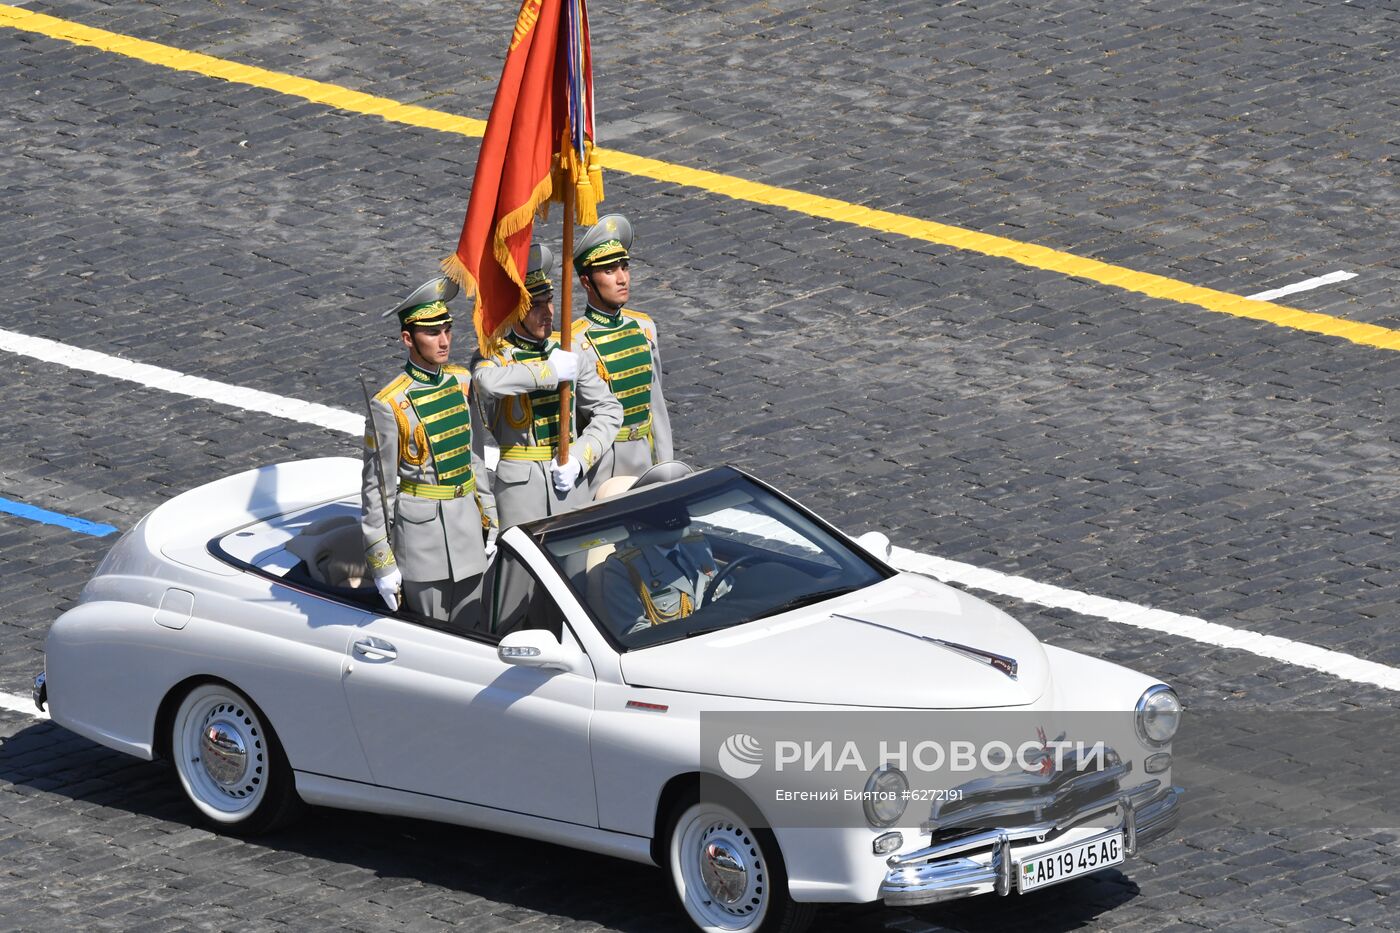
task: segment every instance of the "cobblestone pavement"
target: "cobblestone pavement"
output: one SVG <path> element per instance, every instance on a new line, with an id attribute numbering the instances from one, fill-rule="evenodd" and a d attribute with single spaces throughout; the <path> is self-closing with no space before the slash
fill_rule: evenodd
<path id="1" fill-rule="evenodd" d="M 1400 355 L 1134 295 L 983 256 L 611 173 L 606 204 L 637 221 L 636 305 L 660 319 L 677 439 L 695 464 L 735 463 L 786 489 L 846 529 L 884 528 L 897 543 L 968 563 L 1397 665 Z M 618 149 L 1036 243 L 1242 295 L 1345 268 L 1358 278 L 1285 299 L 1294 307 L 1400 328 L 1398 10 L 1393 3 L 1079 3 L 592 2 L 601 141 Z M 358 408 L 357 374 L 388 374 L 396 352 L 379 316 L 456 244 L 477 144 L 0 28 L 0 228 L 0 327 L 342 409 Z M 247 843 L 199 831 L 163 768 L 103 750 L 52 726 L 0 711 L 0 929 L 680 929 L 655 870 L 473 831 L 326 811 L 277 836 Z M 1129 866 L 1033 896 L 909 911 L 844 907 L 823 912 L 822 929 L 1368 929 L 1394 927 L 1400 821 L 1323 828 L 1220 818 L 1230 776 L 1205 760 L 1177 775 L 1197 801 L 1178 834 Z M 0 496 L 125 528 L 173 493 L 255 464 L 356 451 L 351 437 L 5 355 Z M 86 24 L 456 113 L 486 116 L 514 3 L 102 2 L 24 3 Z M 1175 684 L 1195 710 L 1395 707 L 1396 694 L 1235 651 L 998 598 L 1044 640 L 1131 665 Z M 51 619 L 71 603 L 110 541 L 2 517 L 0 529 L 0 692 L 25 693 Z M 1360 754 L 1337 764 L 1336 787 L 1359 788 L 1371 764 Z"/>

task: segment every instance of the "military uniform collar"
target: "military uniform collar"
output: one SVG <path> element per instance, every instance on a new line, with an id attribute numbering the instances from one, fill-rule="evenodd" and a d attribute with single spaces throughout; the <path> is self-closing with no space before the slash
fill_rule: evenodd
<path id="1" fill-rule="evenodd" d="M 507 333 L 505 339 L 507 343 L 520 350 L 532 351 L 547 356 L 553 348 L 551 345 L 552 341 L 548 338 L 537 341 L 519 333 L 512 327 Z"/>
<path id="2" fill-rule="evenodd" d="M 432 386 L 440 385 L 445 377 L 445 369 L 439 368 L 436 372 L 417 365 L 411 358 L 406 361 L 405 372 L 416 382 Z"/>
<path id="3" fill-rule="evenodd" d="M 598 308 L 590 303 L 586 308 L 585 317 L 599 326 L 609 328 L 619 326 L 623 320 L 621 308 L 611 313 Z"/>

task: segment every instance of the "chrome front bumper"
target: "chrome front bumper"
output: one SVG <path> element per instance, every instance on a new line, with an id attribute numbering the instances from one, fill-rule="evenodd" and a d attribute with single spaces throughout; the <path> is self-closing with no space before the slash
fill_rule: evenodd
<path id="1" fill-rule="evenodd" d="M 1044 842 L 1061 833 L 1116 810 L 1120 820 L 1116 826 L 1102 828 L 1101 836 L 1122 832 L 1125 853 L 1128 857 L 1177 826 L 1182 788 L 1174 786 L 1159 790 L 1152 783 L 1125 791 L 1117 798 L 1092 804 L 1064 819 L 1024 826 L 992 829 L 891 858 L 878 896 L 889 906 L 908 906 L 940 902 L 993 892 L 1005 896 L 1013 890 L 1017 843 L 1023 846 Z"/>

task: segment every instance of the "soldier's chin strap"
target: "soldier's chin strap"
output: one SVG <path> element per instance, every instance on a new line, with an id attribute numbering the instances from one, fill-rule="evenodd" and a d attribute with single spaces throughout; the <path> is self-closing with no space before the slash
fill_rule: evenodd
<path id="1" fill-rule="evenodd" d="M 590 297 L 588 307 L 608 317 L 616 317 L 621 314 L 624 304 L 613 305 L 608 302 L 603 302 L 600 298 L 597 304 Z"/>
<path id="2" fill-rule="evenodd" d="M 536 338 L 519 330 L 517 326 L 513 324 L 510 332 L 519 340 L 528 344 L 535 349 L 540 349 L 545 347 L 549 341 L 548 335 L 542 338 Z"/>
<path id="3" fill-rule="evenodd" d="M 587 307 L 598 311 L 609 316 L 618 316 L 625 304 L 618 304 L 614 306 L 602 299 L 593 282 L 592 275 L 594 270 L 590 270 L 580 275 L 581 281 L 586 280 Z"/>

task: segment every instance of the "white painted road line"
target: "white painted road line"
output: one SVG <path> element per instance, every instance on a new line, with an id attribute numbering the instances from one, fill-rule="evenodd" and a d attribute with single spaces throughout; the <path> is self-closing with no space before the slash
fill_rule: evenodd
<path id="1" fill-rule="evenodd" d="M 1266 658 L 1316 670 L 1347 680 L 1400 691 L 1400 669 L 1289 639 L 1242 630 L 1197 618 L 1103 597 L 1090 595 L 897 547 L 893 551 L 891 564 L 899 569 L 928 575 L 937 579 L 1047 607 L 1066 609 L 1080 614 L 1213 645 L 1245 651 Z"/>
<path id="2" fill-rule="evenodd" d="M 37 710 L 32 698 L 0 693 L 0 708 L 27 715 L 33 718 L 46 720 L 50 718 L 48 712 Z"/>
<path id="3" fill-rule="evenodd" d="M 0 349 L 47 362 L 185 396 L 203 399 L 245 410 L 266 413 L 288 420 L 300 422 L 359 437 L 365 434 L 365 418 L 361 415 L 326 406 L 223 383 L 68 345 L 59 342 L 0 329 Z M 500 453 L 495 446 L 486 445 L 485 456 L 488 469 L 494 469 Z"/>
<path id="4" fill-rule="evenodd" d="M 1400 669 L 1284 638 L 1245 631 L 1205 620 L 1060 588 L 897 547 L 891 561 L 899 569 L 925 573 L 938 579 L 1052 608 L 1061 608 L 1123 624 L 1153 630 L 1198 642 L 1241 650 L 1266 658 L 1318 670 L 1346 680 L 1400 691 Z M 0 349 L 77 369 L 180 394 L 265 413 L 358 436 L 364 433 L 364 417 L 353 413 L 221 383 L 9 331 L 0 329 Z"/>
<path id="5" fill-rule="evenodd" d="M 0 329 L 0 349 L 24 356 L 177 394 L 216 402 L 237 408 L 271 414 L 284 419 L 315 425 L 362 437 L 364 433 L 364 418 L 360 415 L 313 403 L 299 401 L 263 392 L 222 383 L 63 344 L 58 342 Z"/>
<path id="6" fill-rule="evenodd" d="M 1246 296 L 1250 300 L 1271 301 L 1288 295 L 1355 278 L 1358 274 L 1344 271 L 1337 271 L 1328 274 L 1278 288 Z"/>

